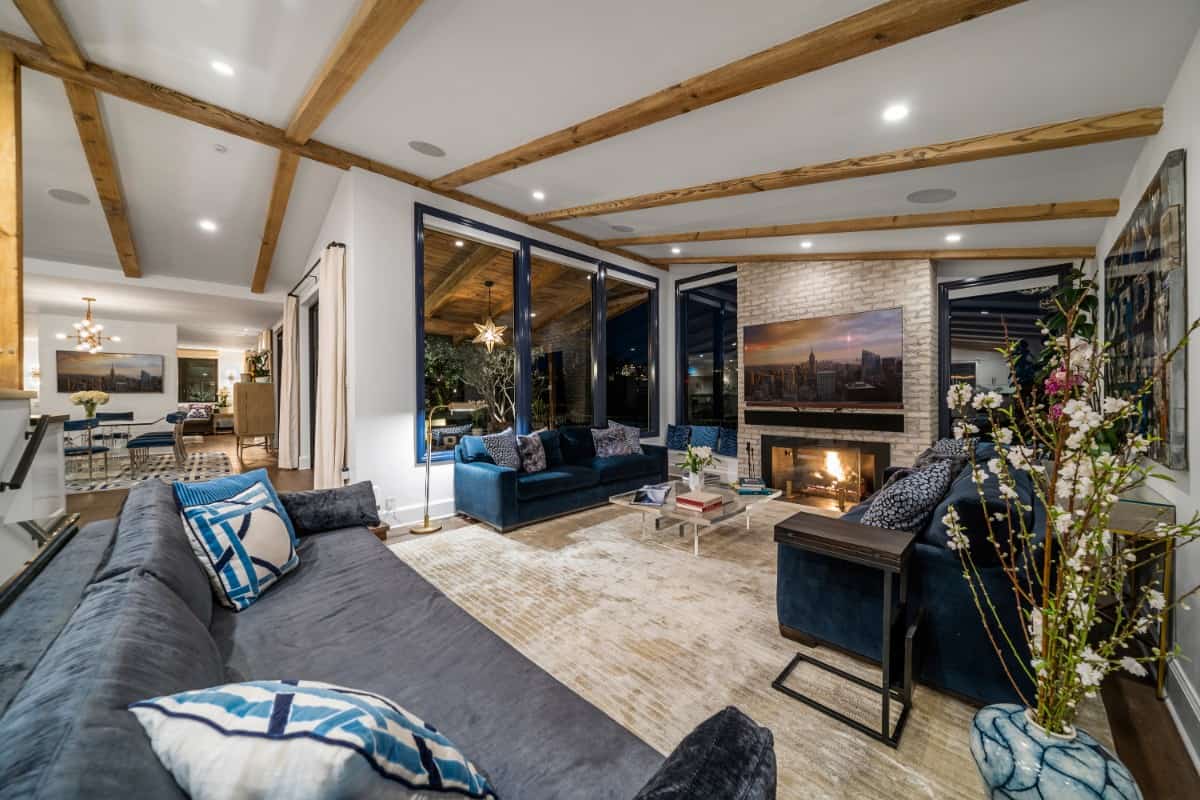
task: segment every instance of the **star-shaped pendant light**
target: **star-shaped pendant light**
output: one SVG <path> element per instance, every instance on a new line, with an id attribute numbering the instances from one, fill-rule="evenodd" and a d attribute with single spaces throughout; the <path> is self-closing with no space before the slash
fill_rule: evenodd
<path id="1" fill-rule="evenodd" d="M 491 288 L 495 283 L 489 280 L 484 283 L 488 290 L 488 315 L 484 323 L 472 323 L 478 332 L 472 341 L 486 346 L 490 354 L 497 344 L 504 345 L 503 334 L 507 326 L 496 326 L 491 314 Z"/>

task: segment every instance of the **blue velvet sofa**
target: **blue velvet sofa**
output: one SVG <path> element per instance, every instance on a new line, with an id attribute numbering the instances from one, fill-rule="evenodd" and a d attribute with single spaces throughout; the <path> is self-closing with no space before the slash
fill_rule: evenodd
<path id="1" fill-rule="evenodd" d="M 495 464 L 484 448 L 481 437 L 465 436 L 455 448 L 454 487 L 456 511 L 484 522 L 501 531 L 507 531 L 523 525 L 605 503 L 610 496 L 667 480 L 667 451 L 665 447 L 642 443 L 643 453 L 597 458 L 590 427 L 572 426 L 540 433 L 547 456 L 547 470 L 528 473 Z"/>
<path id="2" fill-rule="evenodd" d="M 971 554 L 1014 642 L 1024 642 L 1019 629 L 1021 623 L 1009 581 L 999 565 L 994 546 L 986 540 L 985 516 L 1006 511 L 993 476 L 985 486 L 985 499 L 980 499 L 968 464 L 960 470 L 925 528 L 919 532 L 909 569 L 909 610 L 923 609 L 914 667 L 916 680 L 978 703 L 1020 702 L 988 637 L 963 572 L 959 555 L 946 547 L 946 527 L 941 521 L 950 505 L 954 505 L 969 533 Z M 882 583 L 880 571 L 782 545 L 778 546 L 777 611 L 781 634 L 797 641 L 830 645 L 876 662 L 880 661 L 880 622 L 882 615 Z M 1025 522 L 1044 537 L 1045 511 L 1035 496 L 1028 475 L 1019 474 L 1017 488 L 1023 502 L 1033 507 Z M 1028 699 L 1032 697 L 1033 686 L 1007 650 L 1004 660 Z M 981 464 L 996 454 L 992 443 L 980 443 L 975 458 Z M 848 511 L 842 519 L 858 522 L 870 504 L 869 499 Z M 1004 542 L 1009 523 L 997 523 L 997 536 Z"/>

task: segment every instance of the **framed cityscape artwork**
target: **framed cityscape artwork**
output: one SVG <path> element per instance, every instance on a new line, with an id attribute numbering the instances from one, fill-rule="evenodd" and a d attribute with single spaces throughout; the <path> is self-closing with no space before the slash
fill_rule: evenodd
<path id="1" fill-rule="evenodd" d="M 83 390 L 99 390 L 108 393 L 164 393 L 164 356 L 155 354 L 94 353 L 71 351 L 56 351 L 57 392 L 70 393 Z"/>
<path id="2" fill-rule="evenodd" d="M 1105 336 L 1112 345 L 1111 360 L 1106 370 L 1107 394 L 1129 396 L 1152 377 L 1156 363 L 1183 338 L 1188 322 L 1186 298 L 1185 151 L 1181 149 L 1168 153 L 1105 260 Z M 1142 432 L 1155 438 L 1148 455 L 1170 469 L 1187 469 L 1187 388 L 1186 359 L 1181 353 L 1155 382 L 1144 406 L 1141 421 Z"/>

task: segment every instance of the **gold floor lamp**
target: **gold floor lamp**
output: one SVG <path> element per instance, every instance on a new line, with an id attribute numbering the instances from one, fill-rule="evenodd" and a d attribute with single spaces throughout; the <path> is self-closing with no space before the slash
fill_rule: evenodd
<path id="1" fill-rule="evenodd" d="M 427 534 L 437 532 L 443 527 L 439 524 L 431 524 L 429 509 L 432 444 L 433 418 L 438 411 L 443 409 L 449 411 L 449 407 L 445 405 L 438 405 L 427 411 L 426 415 L 425 434 L 426 453 L 425 460 L 425 484 L 423 524 L 410 528 L 410 533 L 417 534 Z"/>

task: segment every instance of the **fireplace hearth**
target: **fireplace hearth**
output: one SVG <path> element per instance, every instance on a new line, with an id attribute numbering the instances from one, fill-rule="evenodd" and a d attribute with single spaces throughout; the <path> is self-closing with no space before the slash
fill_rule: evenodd
<path id="1" fill-rule="evenodd" d="M 844 512 L 871 494 L 881 485 L 883 472 L 889 464 L 890 444 L 818 438 L 763 436 L 761 440 L 762 474 L 765 483 L 783 493 L 779 499 L 828 511 Z"/>

